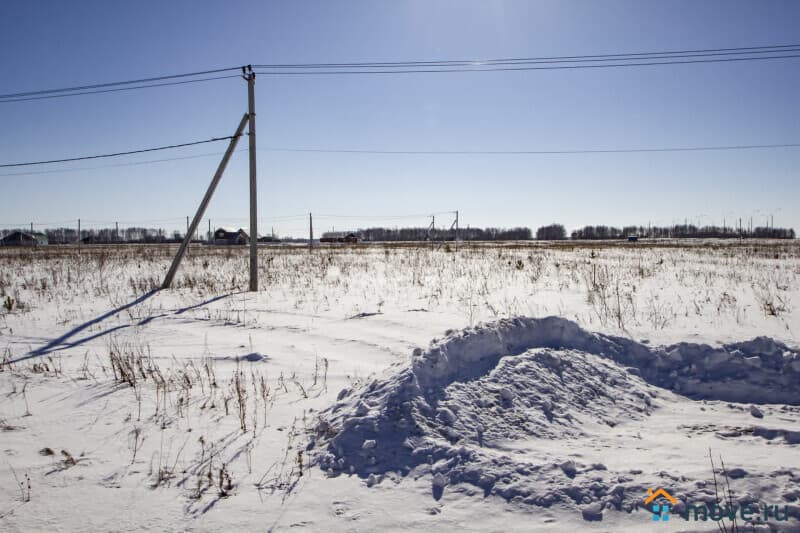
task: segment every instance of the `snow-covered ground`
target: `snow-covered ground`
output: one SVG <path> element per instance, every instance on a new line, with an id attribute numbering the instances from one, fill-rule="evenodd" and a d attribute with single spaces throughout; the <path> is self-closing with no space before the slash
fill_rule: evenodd
<path id="1" fill-rule="evenodd" d="M 729 484 L 735 500 L 785 506 L 791 516 L 770 526 L 800 529 L 800 247 L 796 242 L 700 242 L 619 244 L 359 246 L 316 249 L 281 247 L 261 249 L 260 293 L 248 293 L 246 249 L 192 247 L 171 290 L 156 291 L 175 250 L 170 246 L 0 250 L 0 450 L 0 530 L 9 531 L 64 530 L 371 530 L 560 531 L 573 527 L 612 531 L 718 530 L 717 522 L 686 521 L 678 516 L 656 524 L 643 502 L 649 488 L 663 487 L 680 500 L 673 510 L 716 500 L 709 448 L 715 463 L 719 494 Z"/>

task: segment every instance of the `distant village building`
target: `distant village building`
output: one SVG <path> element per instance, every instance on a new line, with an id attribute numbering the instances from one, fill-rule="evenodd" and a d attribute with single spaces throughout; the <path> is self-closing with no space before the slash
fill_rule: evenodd
<path id="1" fill-rule="evenodd" d="M 242 228 L 237 229 L 219 228 L 214 233 L 214 245 L 243 245 L 249 243 L 249 234 Z"/>
<path id="2" fill-rule="evenodd" d="M 321 243 L 349 243 L 354 244 L 358 242 L 358 238 L 356 234 L 352 233 L 328 232 L 323 234 L 319 241 Z"/>
<path id="3" fill-rule="evenodd" d="M 15 231 L 0 239 L 0 246 L 27 246 L 48 245 L 48 238 L 46 234 L 36 232 L 32 233 L 29 232 Z"/>

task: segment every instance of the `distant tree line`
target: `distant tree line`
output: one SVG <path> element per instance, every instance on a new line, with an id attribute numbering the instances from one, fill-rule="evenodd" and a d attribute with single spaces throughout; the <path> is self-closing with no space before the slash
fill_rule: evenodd
<path id="1" fill-rule="evenodd" d="M 122 243 L 163 243 L 180 242 L 185 234 L 177 231 L 170 233 L 163 229 L 136 227 L 120 228 L 118 232 L 116 228 L 84 229 L 80 230 L 80 240 L 84 242 L 101 244 Z M 46 235 L 50 244 L 71 244 L 78 241 L 78 232 L 76 228 L 63 228 L 48 228 L 43 230 L 35 229 L 35 233 L 42 233 Z M 0 229 L 0 238 L 17 231 L 30 233 L 30 228 L 23 227 L 12 229 Z M 205 238 L 205 234 L 201 234 L 201 238 Z"/>
<path id="2" fill-rule="evenodd" d="M 567 238 L 567 234 L 563 225 L 557 224 L 553 224 L 541 227 L 537 229 L 536 236 L 536 240 L 563 240 Z"/>
<path id="3" fill-rule="evenodd" d="M 751 230 L 743 228 L 740 232 L 739 228 L 731 227 L 705 226 L 700 227 L 689 224 L 669 226 L 626 226 L 621 228 L 606 226 L 588 226 L 575 230 L 571 234 L 571 238 L 577 240 L 621 239 L 631 235 L 635 235 L 645 238 L 759 238 L 790 239 L 795 238 L 795 231 L 790 228 L 756 227 Z"/>
<path id="4" fill-rule="evenodd" d="M 441 241 L 454 240 L 456 236 L 455 229 L 442 229 L 422 227 L 398 228 L 385 228 L 377 227 L 357 230 L 353 232 L 361 241 Z M 458 229 L 458 239 L 466 241 L 491 241 L 528 240 L 532 239 L 531 229 L 526 227 L 504 228 L 476 228 L 468 227 Z"/>
<path id="5" fill-rule="evenodd" d="M 756 238 L 793 239 L 797 236 L 792 228 L 757 227 L 750 229 L 746 228 L 707 226 L 700 227 L 689 224 L 668 226 L 625 226 L 621 228 L 602 225 L 585 227 L 572 231 L 569 238 L 579 240 L 623 239 L 631 235 L 643 238 Z M 83 229 L 80 233 L 80 240 L 85 243 L 109 244 L 114 243 L 171 243 L 180 242 L 185 234 L 178 231 L 169 232 L 163 229 L 136 227 L 119 228 Z M 425 227 L 391 228 L 374 227 L 353 231 L 360 241 L 453 241 L 456 237 L 455 229 L 442 229 Z M 531 240 L 535 237 L 529 227 L 502 228 L 476 228 L 468 227 L 458 229 L 458 239 L 466 241 L 496 241 Z M 62 227 L 35 231 L 46 235 L 50 244 L 70 244 L 78 241 L 78 229 Z M 536 240 L 563 240 L 569 237 L 562 224 L 551 224 L 537 229 L 535 236 Z M 17 231 L 30 232 L 29 226 L 12 229 L 0 229 L 0 238 Z M 304 238 L 281 238 L 283 242 L 309 242 Z M 201 231 L 198 239 L 205 242 L 207 235 Z"/>

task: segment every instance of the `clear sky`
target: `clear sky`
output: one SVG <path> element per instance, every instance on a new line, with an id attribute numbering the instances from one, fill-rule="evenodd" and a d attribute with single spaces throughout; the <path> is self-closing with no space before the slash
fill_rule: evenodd
<path id="1" fill-rule="evenodd" d="M 586 224 L 669 224 L 687 219 L 704 224 L 754 217 L 757 225 L 774 213 L 776 226 L 800 227 L 800 148 L 750 151 L 564 155 L 377 155 L 268 152 L 269 147 L 397 150 L 563 150 L 800 143 L 800 59 L 612 69 L 315 77 L 259 77 L 256 82 L 260 231 L 304 235 L 308 227 L 303 219 L 270 219 L 312 211 L 319 215 L 317 231 L 372 225 L 427 225 L 426 217 L 392 220 L 375 217 L 460 210 L 462 226 L 532 226 L 560 222 L 570 229 Z M 0 5 L 0 90 L 1 94 L 261 63 L 433 60 L 598 54 L 800 43 L 800 3 L 792 1 L 485 1 L 481 0 L 319 1 L 78 1 L 4 0 Z M 0 103 L 0 164 L 104 153 L 231 135 L 246 108 L 246 83 L 239 78 L 178 86 L 27 102 Z M 0 224 L 84 220 L 84 227 L 115 221 L 181 227 L 180 218 L 194 213 L 220 156 L 124 167 L 92 168 L 111 164 L 221 152 L 223 143 L 147 155 L 22 169 L 3 169 Z M 246 151 L 235 156 L 207 213 L 215 225 L 246 225 L 248 188 Z M 42 170 L 81 169 L 68 172 L 11 176 L 7 174 Z M 326 214 L 357 216 L 364 219 L 321 218 Z M 451 223 L 443 214 L 436 225 Z"/>

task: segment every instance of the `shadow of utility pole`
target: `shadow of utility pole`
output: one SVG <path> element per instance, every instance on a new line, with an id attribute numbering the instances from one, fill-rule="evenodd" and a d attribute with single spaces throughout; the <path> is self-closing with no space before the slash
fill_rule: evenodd
<path id="1" fill-rule="evenodd" d="M 43 356 L 55 351 L 80 345 L 91 340 L 108 334 L 114 331 L 125 328 L 130 327 L 130 324 L 121 325 L 105 330 L 93 335 L 79 339 L 73 342 L 69 342 L 71 338 L 77 335 L 88 328 L 141 303 L 145 301 L 158 292 L 158 288 L 148 292 L 128 303 L 105 313 L 76 327 L 59 337 L 54 339 L 38 349 L 34 350 L 23 356 L 9 362 L 18 363 L 33 358 Z"/>

